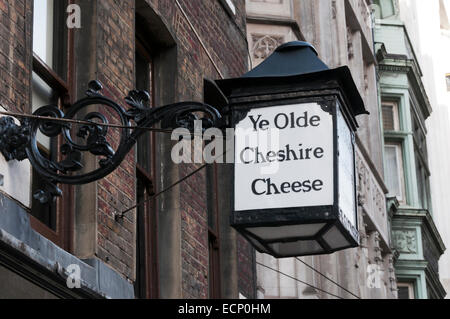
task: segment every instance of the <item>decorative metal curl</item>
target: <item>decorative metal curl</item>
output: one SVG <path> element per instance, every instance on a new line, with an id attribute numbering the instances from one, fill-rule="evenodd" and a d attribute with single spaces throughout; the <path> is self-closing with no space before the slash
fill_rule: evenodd
<path id="1" fill-rule="evenodd" d="M 11 117 L 4 117 L 0 119 L 0 151 L 7 161 L 29 159 L 32 166 L 45 181 L 41 188 L 33 196 L 42 203 L 49 202 L 57 196 L 62 196 L 62 191 L 55 185 L 58 183 L 75 185 L 84 184 L 96 181 L 105 177 L 115 170 L 133 147 L 139 137 L 146 132 L 148 128 L 160 123 L 163 128 L 174 128 L 181 127 L 194 131 L 194 120 L 201 120 L 204 129 L 215 126 L 220 122 L 222 117 L 219 111 L 210 105 L 196 102 L 185 102 L 172 104 L 154 108 L 148 107 L 149 97 L 148 92 L 133 90 L 124 100 L 131 108 L 125 110 L 122 106 L 101 94 L 103 87 L 99 81 L 91 81 L 86 92 L 87 97 L 78 101 L 71 106 L 66 114 L 53 105 L 44 106 L 38 109 L 33 115 L 58 119 L 75 120 L 79 114 L 83 114 L 82 121 L 90 123 L 81 125 L 76 134 L 77 138 L 83 142 L 77 142 L 72 136 L 72 122 L 54 121 L 35 117 L 22 119 L 18 126 Z M 38 131 L 50 138 L 62 135 L 64 141 L 59 150 L 61 155 L 53 158 L 64 158 L 59 162 L 44 156 L 39 152 L 37 137 Z M 108 107 L 110 113 L 116 115 L 120 120 L 120 138 L 117 149 L 113 148 L 108 141 L 108 116 L 97 111 L 92 111 L 93 106 L 100 106 Z M 85 171 L 83 164 L 83 155 L 86 151 L 99 158 L 97 168 L 91 171 Z M 131 121 L 135 122 L 137 127 L 131 128 Z"/>

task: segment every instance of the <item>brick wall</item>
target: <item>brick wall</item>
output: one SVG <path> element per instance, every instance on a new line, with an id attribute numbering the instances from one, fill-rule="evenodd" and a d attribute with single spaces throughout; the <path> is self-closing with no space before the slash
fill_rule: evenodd
<path id="1" fill-rule="evenodd" d="M 28 111 L 30 95 L 29 89 L 30 83 L 31 57 L 31 38 L 32 14 L 31 10 L 32 2 L 25 0 L 0 0 L 0 77 L 1 81 L 0 86 L 0 103 L 9 111 L 16 112 L 21 112 Z"/>
<path id="2" fill-rule="evenodd" d="M 120 212 L 125 208 L 131 207 L 135 200 L 135 164 L 134 152 L 130 152 L 125 159 L 120 167 L 107 177 L 99 181 L 97 188 L 98 213 L 97 217 L 98 223 L 97 244 L 96 255 L 129 279 L 134 280 L 135 276 L 134 264 L 135 246 L 135 213 L 131 212 L 117 223 L 114 218 L 114 211 Z M 115 101 L 119 101 L 123 105 L 124 98 L 134 86 L 134 6 L 131 1 L 97 0 L 97 78 L 104 86 L 103 94 Z M 113 129 L 109 132 L 111 147 L 116 148 L 120 137 L 119 130 Z M 116 115 L 105 108 L 101 110 L 106 113 L 110 123 L 120 124 Z"/>
<path id="3" fill-rule="evenodd" d="M 206 202 L 205 179 L 205 171 L 201 171 L 182 184 L 180 192 L 181 196 L 182 221 L 181 225 L 182 229 L 182 242 L 181 246 L 182 252 L 182 286 L 184 297 L 189 298 L 208 298 L 208 232 Z M 185 176 L 195 168 L 193 165 L 182 165 L 180 175 Z"/>
<path id="4" fill-rule="evenodd" d="M 251 246 L 246 239 L 239 235 L 237 240 L 238 252 L 237 260 L 238 264 L 238 274 L 239 278 L 238 283 L 240 293 L 247 298 L 252 299 L 256 298 L 256 270 L 254 262 L 255 260 L 255 251 Z"/>
<path id="5" fill-rule="evenodd" d="M 135 199 L 134 179 L 135 173 L 133 152 L 131 152 L 119 169 L 98 184 L 98 239 L 97 256 L 130 279 L 134 279 L 134 247 L 135 217 L 134 212 L 130 213 L 120 223 L 114 222 L 113 211 L 130 206 Z M 98 2 L 98 78 L 105 86 L 105 93 L 114 100 L 121 101 L 128 91 L 133 88 L 134 30 L 134 5 L 124 1 L 105 0 Z M 208 235 L 205 180 L 205 172 L 202 171 L 180 185 L 181 229 L 182 282 L 183 298 L 208 298 Z M 179 1 L 224 77 L 238 77 L 246 71 L 247 51 L 245 40 L 245 19 L 244 0 L 236 1 L 237 15 L 234 23 L 218 1 L 195 1 L 179 0 Z M 152 0 L 147 2 L 163 19 L 177 40 L 178 65 L 179 69 L 176 96 L 179 101 L 186 100 L 203 101 L 203 78 L 219 79 L 219 75 L 181 11 L 172 0 Z M 251 259 L 247 256 L 251 251 L 245 241 L 239 240 L 239 259 L 242 272 L 242 290 L 250 297 Z M 180 165 L 180 177 L 186 175 L 197 167 L 196 165 Z"/>
<path id="6" fill-rule="evenodd" d="M 181 193 L 183 197 L 181 202 L 182 208 L 183 292 L 185 298 L 204 298 L 208 296 L 208 241 L 205 178 L 205 170 L 181 185 Z M 179 1 L 210 53 L 212 58 L 225 77 L 237 77 L 246 71 L 246 48 L 244 40 L 245 29 L 239 30 L 237 26 L 232 23 L 230 18 L 218 1 L 193 1 L 181 0 Z M 201 101 L 203 92 L 203 78 L 217 79 L 220 77 L 184 17 L 183 17 L 178 9 L 175 18 L 175 25 L 176 33 L 180 42 L 179 50 L 179 62 L 180 70 L 178 82 L 180 99 L 191 99 Z M 244 15 L 243 0 L 236 3 L 238 9 L 236 21 L 241 22 Z M 181 177 L 196 168 L 191 165 L 183 165 Z"/>
<path id="7" fill-rule="evenodd" d="M 226 77 L 238 77 L 246 71 L 247 51 L 245 40 L 245 17 L 244 0 L 236 1 L 237 12 L 235 25 L 218 0 L 208 1 L 196 1 L 178 0 L 188 16 L 222 74 Z M 180 190 L 181 196 L 180 200 L 182 224 L 182 280 L 183 298 L 208 298 L 208 238 L 205 179 L 205 171 L 202 171 L 183 183 Z M 220 79 L 219 74 L 205 52 L 196 36 L 174 1 L 158 1 L 154 0 L 149 2 L 168 23 L 179 42 L 178 47 L 178 65 L 180 71 L 178 75 L 178 99 L 202 101 L 203 97 L 203 78 Z M 185 176 L 198 166 L 192 165 L 181 165 L 180 170 L 180 176 Z"/>

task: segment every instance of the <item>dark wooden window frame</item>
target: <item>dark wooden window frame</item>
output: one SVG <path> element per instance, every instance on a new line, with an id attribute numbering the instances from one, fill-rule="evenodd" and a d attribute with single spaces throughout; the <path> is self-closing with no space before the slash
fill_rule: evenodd
<path id="1" fill-rule="evenodd" d="M 69 107 L 73 101 L 75 61 L 74 56 L 74 29 L 68 29 L 64 27 L 65 32 L 64 37 L 66 37 L 66 47 L 62 47 L 66 55 L 65 59 L 66 69 L 65 73 L 67 80 L 63 79 L 36 54 L 32 50 L 32 70 L 38 76 L 58 94 L 58 105 L 60 108 Z M 68 185 L 60 185 L 65 197 L 57 199 L 56 204 L 56 229 L 54 230 L 29 213 L 31 227 L 45 237 L 53 242 L 60 247 L 70 252 L 73 251 L 73 223 L 74 219 L 73 202 L 73 188 Z M 61 10 L 58 18 L 64 20 L 66 12 Z M 59 140 L 56 147 L 60 146 L 62 141 Z M 70 0 L 65 4 L 71 4 L 74 0 Z M 56 50 L 61 49 L 57 47 Z"/>
<path id="2" fill-rule="evenodd" d="M 156 204 L 156 200 L 151 200 L 143 205 L 144 216 L 137 216 L 137 233 L 137 245 L 136 250 L 140 249 L 144 255 L 136 258 L 136 267 L 143 266 L 143 270 L 136 269 L 137 273 L 136 283 L 139 291 L 139 297 L 150 299 L 154 299 L 159 297 L 159 274 L 158 251 L 158 212 Z M 156 189 L 156 157 L 155 136 L 155 132 L 150 132 L 149 146 L 150 150 L 150 165 L 149 170 L 140 165 L 136 158 L 136 165 L 137 193 L 139 190 L 138 183 L 144 183 L 146 190 L 146 199 L 154 194 Z M 154 106 L 154 88 L 155 82 L 153 76 L 154 72 L 154 68 L 151 50 L 140 37 L 136 34 L 136 53 L 143 57 L 149 65 L 151 71 L 149 92 L 151 97 L 150 106 Z M 140 277 L 138 274 L 139 271 L 143 271 Z"/>
<path id="3" fill-rule="evenodd" d="M 209 298 L 213 299 L 217 299 L 221 298 L 220 262 L 220 228 L 218 195 L 218 168 L 216 163 L 212 163 L 210 167 L 212 171 L 212 176 L 209 176 L 210 182 L 208 193 L 208 196 L 213 196 L 210 199 L 210 204 L 208 208 L 208 218 L 211 218 L 213 226 L 208 222 L 208 238 L 209 260 L 209 272 L 208 276 L 209 280 Z"/>

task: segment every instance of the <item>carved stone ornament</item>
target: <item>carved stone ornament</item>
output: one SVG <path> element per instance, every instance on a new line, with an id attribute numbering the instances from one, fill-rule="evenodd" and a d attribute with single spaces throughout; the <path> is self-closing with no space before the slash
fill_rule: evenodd
<path id="1" fill-rule="evenodd" d="M 265 59 L 274 52 L 274 50 L 284 42 L 284 36 L 280 35 L 279 36 L 273 35 L 252 34 L 253 46 L 252 51 L 252 55 L 254 59 L 262 60 Z"/>
<path id="2" fill-rule="evenodd" d="M 393 232 L 393 239 L 395 247 L 400 253 L 412 254 L 416 254 L 417 252 L 417 242 L 416 231 L 414 230 L 396 230 L 394 231 Z"/>

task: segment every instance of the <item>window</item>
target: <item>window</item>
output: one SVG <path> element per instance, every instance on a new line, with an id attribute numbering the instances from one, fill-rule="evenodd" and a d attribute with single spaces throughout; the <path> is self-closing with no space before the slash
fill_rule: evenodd
<path id="1" fill-rule="evenodd" d="M 34 0 L 33 11 L 33 61 L 31 111 L 33 112 L 42 106 L 51 104 L 63 109 L 69 100 L 69 84 L 70 72 L 69 57 L 72 53 L 69 39 L 72 31 L 68 30 L 65 25 L 65 11 L 68 1 L 44 0 Z M 63 230 L 71 228 L 66 224 L 70 222 L 70 191 L 66 191 L 64 201 L 59 199 L 55 202 L 43 204 L 32 197 L 31 217 L 30 218 L 33 228 L 63 248 L 67 248 L 70 244 L 70 236 Z M 49 138 L 39 133 L 37 137 L 39 150 L 43 156 L 56 160 L 55 153 L 60 141 L 56 138 Z M 33 170 L 32 179 L 32 194 L 42 187 L 43 179 Z M 63 209 L 67 214 L 61 214 Z"/>
<path id="2" fill-rule="evenodd" d="M 385 181 L 389 191 L 388 197 L 396 197 L 401 204 L 406 204 L 406 190 L 404 166 L 403 165 L 404 161 L 403 146 L 405 142 L 406 133 L 402 131 L 399 108 L 399 102 L 392 100 L 385 100 L 381 102 L 382 122 L 385 138 L 385 154 L 384 158 L 385 162 Z"/>
<path id="3" fill-rule="evenodd" d="M 414 284 L 412 283 L 403 283 L 399 282 L 397 285 L 398 289 L 398 299 L 415 299 L 414 286 Z"/>
<path id="4" fill-rule="evenodd" d="M 207 187 L 208 193 L 207 197 L 208 219 L 208 238 L 209 260 L 209 272 L 208 276 L 209 282 L 209 298 L 214 299 L 221 298 L 220 275 L 220 250 L 219 223 L 217 191 L 217 164 L 215 163 L 208 166 L 207 171 Z"/>
<path id="5" fill-rule="evenodd" d="M 384 19 L 391 17 L 396 14 L 396 13 L 394 5 L 393 0 L 375 0 L 374 3 L 378 6 L 377 9 L 380 12 L 377 12 L 377 17 Z"/>
<path id="6" fill-rule="evenodd" d="M 389 190 L 388 197 L 397 197 L 400 203 L 405 203 L 405 188 L 404 179 L 403 164 L 402 145 L 399 143 L 387 143 L 385 146 L 385 158 L 386 166 L 385 164 L 386 183 Z"/>
<path id="7" fill-rule="evenodd" d="M 418 195 L 418 199 L 420 207 L 431 211 L 431 206 L 430 185 L 429 181 L 430 175 L 427 162 L 428 154 L 427 150 L 426 137 L 424 129 L 420 126 L 417 118 L 414 114 L 413 119 L 413 135 L 415 155 L 416 172 Z"/>
<path id="8" fill-rule="evenodd" d="M 397 103 L 393 102 L 383 102 L 382 105 L 382 115 L 383 127 L 385 131 L 396 131 L 400 130 L 399 120 L 398 105 Z"/>
<path id="9" fill-rule="evenodd" d="M 158 275 L 157 252 L 157 214 L 154 200 L 149 200 L 155 191 L 155 152 L 154 133 L 147 132 L 137 140 L 137 159 L 136 164 L 137 194 L 136 203 L 146 202 L 138 207 L 137 212 L 136 257 L 136 270 L 135 293 L 137 298 L 158 298 Z M 144 90 L 150 93 L 151 101 L 153 101 L 153 64 L 149 49 L 140 41 L 136 39 L 136 53 L 135 57 L 136 79 L 136 88 L 139 90 Z"/>
<path id="10" fill-rule="evenodd" d="M 418 194 L 419 204 L 421 208 L 427 209 L 431 211 L 430 189 L 429 182 L 429 174 L 427 169 L 422 160 L 419 156 L 416 156 L 416 174 L 417 180 Z"/>
<path id="11" fill-rule="evenodd" d="M 426 134 L 423 128 L 420 126 L 416 116 L 414 114 L 413 119 L 412 127 L 413 129 L 413 136 L 414 142 L 416 149 L 421 155 L 424 159 L 426 159 L 428 154 L 426 140 Z"/>

